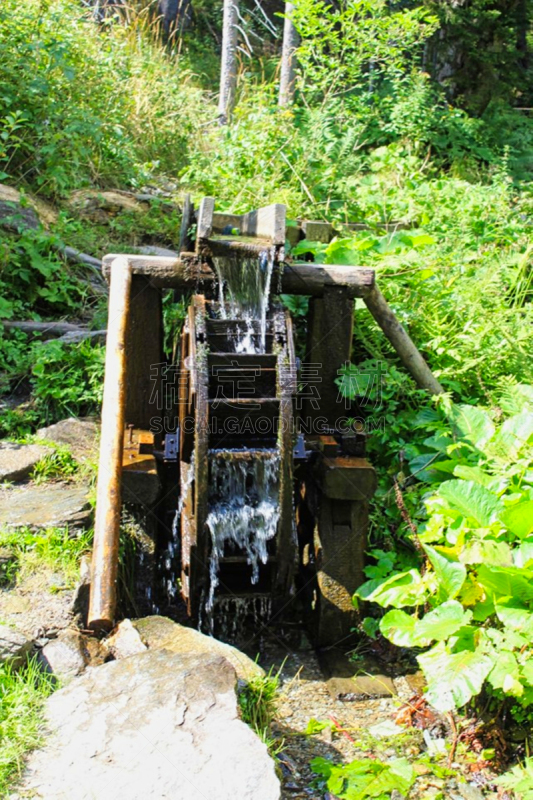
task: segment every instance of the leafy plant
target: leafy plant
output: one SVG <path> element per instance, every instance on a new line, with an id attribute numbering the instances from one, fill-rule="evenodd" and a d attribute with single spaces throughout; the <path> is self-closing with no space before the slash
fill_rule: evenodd
<path id="1" fill-rule="evenodd" d="M 355 760 L 345 765 L 336 765 L 324 758 L 314 758 L 311 763 L 312 770 L 320 777 L 318 783 L 320 788 L 327 789 L 341 800 L 364 800 L 368 798 L 377 798 L 377 800 L 388 800 L 394 790 L 406 795 L 414 783 L 416 778 L 414 769 L 405 758 L 397 758 L 387 762 L 371 759 Z"/>
<path id="2" fill-rule="evenodd" d="M 505 789 L 512 790 L 520 800 L 533 800 L 533 758 L 530 757 L 525 760 L 524 764 L 519 764 L 515 766 L 497 780 L 498 785 Z"/>
<path id="3" fill-rule="evenodd" d="M 426 498 L 427 519 L 416 535 L 426 557 L 422 571 L 416 567 L 384 576 L 378 572 L 357 591 L 357 597 L 392 608 L 380 621 L 381 633 L 398 646 L 425 649 L 417 658 L 428 682 L 427 700 L 443 712 L 465 705 L 483 691 L 511 702 L 511 709 L 519 719 L 533 700 L 533 675 L 529 666 L 533 628 L 533 513 L 533 387 L 518 384 L 504 402 L 515 411 L 498 425 L 491 413 L 479 407 L 448 404 L 448 414 L 451 425 L 450 436 L 433 437 L 428 443 L 440 457 L 425 467 L 430 482 L 433 472 L 445 478 Z"/>

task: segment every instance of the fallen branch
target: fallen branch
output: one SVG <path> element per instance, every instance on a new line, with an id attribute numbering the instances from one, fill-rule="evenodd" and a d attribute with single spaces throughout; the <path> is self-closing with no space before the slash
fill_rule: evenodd
<path id="1" fill-rule="evenodd" d="M 73 323 L 52 321 L 36 321 L 32 320 L 24 321 L 1 320 L 1 324 L 7 329 L 18 329 L 29 335 L 45 334 L 50 338 L 62 337 L 66 334 L 74 333 L 87 332 L 87 328 Z"/>
<path id="2" fill-rule="evenodd" d="M 30 336 L 43 335 L 43 343 L 55 339 L 61 342 L 70 344 L 79 342 L 86 339 L 90 339 L 95 342 L 100 342 L 105 343 L 107 330 L 100 330 L 94 331 L 82 326 L 65 322 L 48 321 L 44 322 L 31 320 L 27 321 L 20 321 L 2 320 L 0 324 L 9 330 L 17 329 L 22 331 Z"/>

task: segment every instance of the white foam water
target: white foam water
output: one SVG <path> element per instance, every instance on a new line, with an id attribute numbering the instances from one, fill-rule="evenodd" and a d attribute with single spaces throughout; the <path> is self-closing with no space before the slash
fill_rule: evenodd
<path id="1" fill-rule="evenodd" d="M 210 532 L 212 545 L 210 560 L 210 585 L 205 607 L 208 613 L 212 611 L 219 578 L 220 559 L 238 550 L 246 555 L 247 562 L 252 568 L 252 585 L 258 582 L 260 564 L 266 564 L 268 559 L 268 543 L 276 534 L 279 518 L 279 482 L 280 460 L 277 451 L 271 451 L 245 459 L 232 456 L 231 451 L 225 451 L 224 455 L 218 453 L 210 455 L 211 481 L 211 501 L 206 523 Z"/>

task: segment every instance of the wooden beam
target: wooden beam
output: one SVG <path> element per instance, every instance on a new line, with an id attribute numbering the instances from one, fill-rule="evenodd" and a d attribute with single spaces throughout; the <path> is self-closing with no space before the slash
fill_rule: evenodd
<path id="1" fill-rule="evenodd" d="M 305 263 L 284 264 L 281 279 L 282 293 L 322 297 L 326 286 L 346 288 L 349 297 L 363 297 L 373 288 L 375 281 L 375 273 L 371 268 Z M 184 292 L 191 291 L 199 284 L 205 284 L 205 289 L 216 281 L 216 276 L 207 264 L 190 259 L 134 255 L 127 256 L 134 275 L 145 275 L 150 278 L 152 286 L 178 289 Z M 110 266 L 117 255 L 106 255 L 103 260 L 103 273 L 108 279 L 110 272 Z M 272 281 L 272 287 L 278 286 L 278 274 L 276 269 Z"/>
<path id="2" fill-rule="evenodd" d="M 197 241 L 209 238 L 212 233 L 214 208 L 215 204 L 215 199 L 211 197 L 204 197 L 201 202 L 200 205 L 197 218 Z"/>
<path id="3" fill-rule="evenodd" d="M 126 257 L 118 257 L 113 264 L 109 300 L 108 325 L 108 340 L 106 353 L 101 435 L 97 490 L 91 585 L 88 625 L 95 630 L 104 631 L 112 629 L 115 614 L 121 511 L 121 485 L 126 389 L 126 338 L 129 320 L 132 276 L 131 265 Z"/>
<path id="4" fill-rule="evenodd" d="M 421 354 L 395 315 L 377 286 L 374 286 L 371 291 L 364 296 L 364 300 L 370 312 L 392 345 L 407 370 L 411 375 L 419 387 L 427 391 L 432 395 L 437 395 L 443 393 L 444 389 L 435 377 Z"/>

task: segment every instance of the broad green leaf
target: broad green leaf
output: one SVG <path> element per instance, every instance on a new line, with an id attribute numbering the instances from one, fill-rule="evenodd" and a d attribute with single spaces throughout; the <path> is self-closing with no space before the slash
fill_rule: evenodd
<path id="1" fill-rule="evenodd" d="M 479 467 L 470 466 L 462 464 L 458 464 L 455 468 L 454 475 L 459 478 L 477 483 L 489 489 L 491 482 L 495 479 Z"/>
<path id="2" fill-rule="evenodd" d="M 450 509 L 473 521 L 482 527 L 488 527 L 500 505 L 499 498 L 484 487 L 472 481 L 456 480 L 451 480 L 443 483 L 438 491 L 439 496 L 446 501 Z"/>
<path id="3" fill-rule="evenodd" d="M 520 632 L 526 636 L 533 637 L 533 612 L 526 606 L 514 598 L 504 598 L 495 604 L 495 610 L 498 617 L 503 624 L 507 627 Z"/>
<path id="4" fill-rule="evenodd" d="M 424 544 L 423 547 L 434 569 L 438 582 L 440 593 L 450 599 L 455 598 L 461 589 L 465 581 L 467 572 L 465 566 L 459 562 L 451 560 L 445 555 L 429 545 Z"/>
<path id="5" fill-rule="evenodd" d="M 528 500 L 520 502 L 513 506 L 508 507 L 499 514 L 499 519 L 510 532 L 522 539 L 533 531 L 533 500 Z"/>
<path id="6" fill-rule="evenodd" d="M 477 449 L 483 451 L 486 444 L 493 437 L 495 432 L 495 428 L 491 418 L 487 412 L 478 407 L 464 404 L 459 404 L 452 407 L 450 417 L 453 424 L 458 430 L 462 437 L 471 443 Z"/>
<path id="7" fill-rule="evenodd" d="M 494 450 L 501 456 L 508 458 L 510 461 L 516 458 L 522 448 L 530 439 L 533 435 L 533 414 L 529 411 L 525 411 L 506 420 L 499 429 L 492 442 Z"/>
<path id="8" fill-rule="evenodd" d="M 520 567 L 533 566 L 528 563 L 533 561 L 533 541 L 523 541 L 519 547 L 513 550 L 513 561 L 515 566 Z"/>
<path id="9" fill-rule="evenodd" d="M 533 758 L 527 758 L 525 761 L 525 766 L 521 764 L 517 765 L 495 781 L 496 783 L 503 788 L 512 790 L 520 800 L 533 800 Z"/>
<path id="10" fill-rule="evenodd" d="M 416 775 L 413 768 L 405 758 L 400 758 L 389 762 L 381 772 L 375 775 L 365 788 L 366 797 L 374 798 L 389 797 L 394 790 L 405 796 L 415 781 Z M 349 800 L 350 795 L 346 794 L 346 800 Z"/>
<path id="11" fill-rule="evenodd" d="M 480 692 L 484 682 L 494 665 L 493 659 L 484 653 L 477 651 L 466 651 L 450 654 L 442 642 L 428 652 L 418 656 L 418 661 L 428 682 L 427 701 L 438 710 L 443 712 L 451 711 L 464 705 Z"/>
<path id="12" fill-rule="evenodd" d="M 484 564 L 479 566 L 478 571 L 478 582 L 486 589 L 492 593 L 498 598 L 508 597 L 512 597 L 525 603 L 533 602 L 533 571 L 513 566 L 503 567 L 489 566 Z"/>
<path id="13" fill-rule="evenodd" d="M 377 603 L 384 607 L 389 606 L 397 607 L 417 605 L 424 602 L 426 594 L 425 586 L 418 570 L 413 569 L 407 572 L 396 574 L 384 581 L 377 579 L 367 582 L 360 587 L 356 593 L 360 598 Z"/>
<path id="14" fill-rule="evenodd" d="M 412 616 L 401 610 L 391 610 L 380 620 L 380 629 L 382 634 L 395 645 L 401 647 L 410 647 L 417 646 L 419 643 L 415 634 L 415 627 L 417 620 Z M 430 644 L 430 640 L 422 644 Z"/>
<path id="15" fill-rule="evenodd" d="M 479 564 L 484 563 L 489 565 L 506 566 L 512 566 L 512 552 L 510 546 L 505 542 L 497 541 L 490 539 L 473 541 L 466 545 L 460 555 L 461 562 L 465 564 Z"/>
<path id="16" fill-rule="evenodd" d="M 455 600 L 449 600 L 428 613 L 424 617 L 417 621 L 414 628 L 415 640 L 418 640 L 418 644 L 422 644 L 427 640 L 431 641 L 434 640 L 441 641 L 446 639 L 469 622 L 472 616 L 472 612 L 465 612 L 461 604 Z"/>
<path id="17" fill-rule="evenodd" d="M 493 667 L 488 676 L 488 681 L 494 688 L 501 689 L 506 693 L 518 696 L 523 693 L 523 686 L 519 683 L 520 673 L 519 665 L 513 653 L 509 651 L 500 651 L 495 657 L 495 662 Z"/>
<path id="18" fill-rule="evenodd" d="M 412 246 L 417 249 L 425 246 L 435 244 L 437 240 L 432 236 L 425 233 L 420 234 L 411 236 Z"/>

